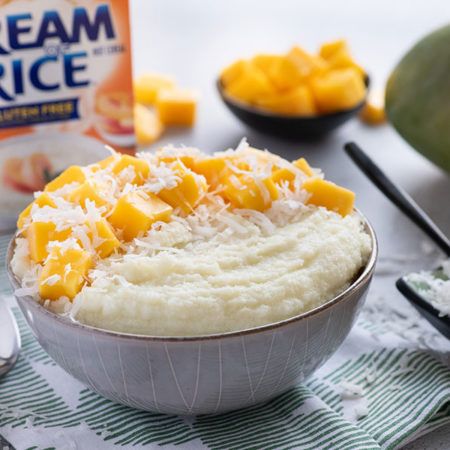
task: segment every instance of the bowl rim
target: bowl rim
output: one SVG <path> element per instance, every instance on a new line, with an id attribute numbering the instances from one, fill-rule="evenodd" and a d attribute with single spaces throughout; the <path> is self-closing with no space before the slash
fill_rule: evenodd
<path id="1" fill-rule="evenodd" d="M 220 76 L 216 80 L 216 87 L 220 96 L 224 102 L 248 113 L 254 114 L 269 119 L 277 119 L 289 122 L 297 121 L 312 122 L 324 119 L 331 119 L 358 112 L 364 105 L 366 103 L 370 86 L 370 77 L 366 73 L 364 81 L 366 88 L 364 98 L 356 105 L 351 108 L 346 109 L 329 113 L 322 114 L 314 116 L 313 115 L 307 116 L 281 114 L 277 114 L 256 106 L 250 105 L 242 101 L 233 98 L 226 93 Z"/>
<path id="2" fill-rule="evenodd" d="M 185 342 L 212 341 L 227 338 L 233 338 L 262 333 L 280 328 L 309 318 L 331 308 L 338 303 L 347 299 L 371 278 L 374 272 L 378 254 L 378 244 L 376 235 L 372 226 L 365 216 L 356 207 L 353 211 L 361 217 L 366 232 L 370 237 L 372 248 L 368 261 L 357 277 L 345 290 L 322 305 L 292 317 L 279 321 L 246 329 L 213 334 L 190 336 L 159 336 L 128 333 L 109 330 L 88 325 L 73 320 L 69 317 L 50 311 L 32 297 L 28 295 L 18 297 L 13 293 L 17 300 L 30 303 L 35 310 L 49 318 L 78 331 L 97 334 L 110 337 L 152 342 Z M 6 261 L 6 267 L 10 282 L 14 290 L 20 287 L 20 282 L 12 270 L 11 262 L 15 246 L 16 233 L 12 238 L 8 246 Z"/>

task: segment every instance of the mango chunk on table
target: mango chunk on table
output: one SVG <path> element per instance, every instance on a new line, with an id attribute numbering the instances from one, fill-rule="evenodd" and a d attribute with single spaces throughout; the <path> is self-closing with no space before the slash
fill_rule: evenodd
<path id="1" fill-rule="evenodd" d="M 130 241 L 139 235 L 147 232 L 156 221 L 169 221 L 172 211 L 172 207 L 152 193 L 143 194 L 135 192 L 132 192 L 121 197 L 117 202 L 111 214 L 108 218 L 109 223 L 117 230 L 121 230 L 122 238 L 126 241 Z"/>
<path id="2" fill-rule="evenodd" d="M 162 90 L 158 95 L 155 106 L 160 121 L 165 125 L 171 125 L 192 126 L 194 123 L 196 118 L 197 104 L 197 97 L 194 91 L 186 89 L 172 89 L 168 90 Z"/>
<path id="3" fill-rule="evenodd" d="M 133 84 L 134 90 L 135 101 L 147 105 L 154 105 L 160 91 L 164 89 L 171 89 L 175 87 L 175 82 L 172 77 L 155 73 L 146 73 L 135 79 Z"/>
<path id="4" fill-rule="evenodd" d="M 180 180 L 175 187 L 162 189 L 158 194 L 159 197 L 174 208 L 181 208 L 182 211 L 187 214 L 191 213 L 206 191 L 207 187 L 206 184 L 203 184 L 197 175 L 180 163 L 175 163 L 173 169 Z"/>
<path id="5" fill-rule="evenodd" d="M 310 195 L 307 204 L 321 206 L 345 216 L 353 211 L 355 195 L 352 191 L 325 180 L 318 178 L 308 178 L 302 185 L 302 189 L 306 190 Z"/>
<path id="6" fill-rule="evenodd" d="M 68 229 L 57 231 L 55 223 L 49 222 L 32 222 L 28 228 L 26 236 L 28 243 L 30 256 L 33 261 L 38 262 L 44 261 L 48 255 L 47 246 L 50 241 L 65 241 L 70 235 L 72 230 Z"/>
<path id="7" fill-rule="evenodd" d="M 325 113 L 330 113 L 354 107 L 361 102 L 364 98 L 366 90 L 364 82 L 359 73 L 353 68 L 347 68 L 345 69 L 333 70 L 322 76 L 314 79 L 311 83 L 312 91 L 317 105 L 320 112 Z"/>
<path id="8" fill-rule="evenodd" d="M 92 257 L 88 252 L 81 249 L 68 249 L 63 251 L 59 248 L 55 247 L 52 251 L 49 258 L 45 263 L 39 277 L 39 293 L 42 299 L 56 300 L 62 297 L 66 297 L 72 300 L 80 291 L 86 282 L 88 272 L 93 266 L 93 261 Z"/>
<path id="9" fill-rule="evenodd" d="M 51 207 L 55 207 L 56 205 L 54 201 L 51 196 L 47 192 L 43 192 L 31 203 L 21 212 L 18 218 L 17 223 L 17 227 L 20 231 L 22 229 L 30 215 L 33 205 L 36 205 L 40 207 L 48 206 Z"/>
<path id="10" fill-rule="evenodd" d="M 360 119 L 367 124 L 372 125 L 379 125 L 386 122 L 386 117 L 384 101 L 384 91 L 374 91 L 369 94 L 365 104 L 363 108 L 359 114 Z"/>
<path id="11" fill-rule="evenodd" d="M 76 182 L 79 183 L 83 183 L 86 179 L 85 173 L 84 173 L 83 169 L 79 166 L 74 165 L 69 167 L 64 171 L 57 177 L 46 185 L 45 190 L 47 192 L 52 192 L 57 190 L 68 184 Z"/>
<path id="12" fill-rule="evenodd" d="M 158 117 L 154 112 L 142 105 L 136 104 L 134 108 L 135 128 L 136 139 L 138 145 L 149 145 L 159 139 L 164 130 L 164 126 Z"/>
<path id="13" fill-rule="evenodd" d="M 132 181 L 133 184 L 142 185 L 148 177 L 150 172 L 150 168 L 148 164 L 145 160 L 141 159 L 128 155 L 124 155 L 112 166 L 112 172 L 117 175 L 121 173 L 124 170 L 130 167 L 134 170 L 135 175 Z"/>

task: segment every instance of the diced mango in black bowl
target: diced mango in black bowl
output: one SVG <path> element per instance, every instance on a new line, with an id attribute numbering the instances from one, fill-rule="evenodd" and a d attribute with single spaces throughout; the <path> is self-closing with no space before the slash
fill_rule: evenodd
<path id="1" fill-rule="evenodd" d="M 232 112 L 250 126 L 277 134 L 296 135 L 319 134 L 330 131 L 356 114 L 363 105 L 367 92 L 368 78 L 363 69 L 354 61 L 344 40 L 323 44 L 317 54 L 312 54 L 295 45 L 287 54 L 259 54 L 249 59 L 240 59 L 223 70 L 218 81 L 218 88 L 223 100 Z"/>

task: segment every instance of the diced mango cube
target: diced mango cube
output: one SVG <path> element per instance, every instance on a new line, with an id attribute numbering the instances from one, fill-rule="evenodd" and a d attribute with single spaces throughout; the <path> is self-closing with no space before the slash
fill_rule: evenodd
<path id="1" fill-rule="evenodd" d="M 47 192 L 52 192 L 57 190 L 63 187 L 64 185 L 75 182 L 82 183 L 86 180 L 86 177 L 83 170 L 80 166 L 74 166 L 69 167 L 64 171 L 57 177 L 46 185 L 45 190 Z"/>
<path id="2" fill-rule="evenodd" d="M 148 177 L 150 172 L 149 164 L 144 160 L 128 155 L 122 155 L 120 159 L 115 163 L 112 169 L 112 172 L 117 175 L 125 169 L 131 166 L 134 170 L 135 176 L 132 182 L 133 184 L 142 185 Z"/>
<path id="3" fill-rule="evenodd" d="M 157 98 L 159 92 L 163 89 L 171 89 L 175 87 L 175 81 L 170 77 L 165 75 L 153 73 L 146 73 L 136 79 L 133 84 L 134 90 L 135 101 L 147 105 L 153 105 Z"/>
<path id="4" fill-rule="evenodd" d="M 22 230 L 22 229 L 30 215 L 32 207 L 34 203 L 35 202 L 31 202 L 19 215 L 16 224 L 17 228 L 19 231 Z"/>
<path id="5" fill-rule="evenodd" d="M 62 231 L 56 231 L 56 225 L 51 222 L 32 222 L 27 230 L 27 237 L 30 256 L 33 261 L 38 262 L 45 260 L 48 255 L 47 246 L 50 241 L 65 241 L 71 234 L 71 229 L 66 229 Z"/>
<path id="6" fill-rule="evenodd" d="M 293 165 L 305 173 L 308 177 L 312 177 L 314 174 L 313 170 L 312 169 L 308 163 L 305 158 L 300 158 L 292 162 Z"/>
<path id="7" fill-rule="evenodd" d="M 151 144 L 159 138 L 164 130 L 164 127 L 155 112 L 140 104 L 135 104 L 134 108 L 135 130 L 137 143 L 142 146 Z"/>
<path id="8" fill-rule="evenodd" d="M 287 56 L 288 59 L 293 62 L 302 78 L 307 79 L 313 76 L 324 73 L 328 70 L 328 64 L 322 57 L 310 54 L 298 46 L 294 46 L 289 52 Z"/>
<path id="9" fill-rule="evenodd" d="M 264 166 L 270 163 L 275 166 L 278 161 L 278 156 L 265 150 L 258 149 L 253 147 L 248 147 L 245 151 L 246 154 L 250 155 L 254 155 L 259 163 L 261 163 L 261 166 Z M 240 158 L 239 153 L 236 158 Z M 249 166 L 247 170 L 251 169 L 250 168 Z"/>
<path id="10" fill-rule="evenodd" d="M 295 171 L 285 167 L 274 171 L 272 175 L 272 178 L 275 183 L 288 182 L 291 188 L 293 187 L 293 183 L 295 179 Z M 293 161 L 292 164 L 294 167 L 302 171 L 306 176 L 310 177 L 314 175 L 313 171 L 307 162 L 304 158 L 300 158 L 300 159 Z"/>
<path id="11" fill-rule="evenodd" d="M 103 170 L 111 166 L 113 163 L 119 159 L 119 157 L 116 153 L 104 159 L 97 162 L 98 163 L 93 164 L 90 166 L 93 171 Z"/>
<path id="12" fill-rule="evenodd" d="M 353 211 L 355 195 L 352 191 L 325 180 L 315 177 L 309 178 L 303 183 L 302 188 L 311 194 L 307 202 L 308 204 L 312 204 L 318 206 L 322 206 L 328 209 L 336 212 L 344 216 L 351 213 Z"/>
<path id="13" fill-rule="evenodd" d="M 290 186 L 291 185 L 295 179 L 295 173 L 287 168 L 280 168 L 282 169 L 275 170 L 272 175 L 272 180 L 276 183 L 278 184 L 288 182 Z"/>
<path id="14" fill-rule="evenodd" d="M 202 183 L 199 176 L 178 162 L 175 163 L 173 168 L 177 176 L 181 179 L 177 185 L 171 189 L 167 188 L 161 190 L 158 194 L 159 197 L 174 208 L 181 208 L 181 210 L 187 214 L 191 213 L 206 191 L 207 186 Z"/>
<path id="15" fill-rule="evenodd" d="M 282 91 L 292 89 L 298 86 L 302 81 L 302 76 L 298 69 L 296 64 L 290 59 L 288 57 L 282 56 L 268 71 L 267 75 L 272 84 L 276 87 L 277 90 Z"/>
<path id="16" fill-rule="evenodd" d="M 194 157 L 190 155 L 186 155 L 180 154 L 179 156 L 175 156 L 163 155 L 159 156 L 159 161 L 169 164 L 174 162 L 177 161 L 181 161 L 182 164 L 188 168 L 193 169 L 196 163 L 195 157 Z"/>
<path id="17" fill-rule="evenodd" d="M 274 90 L 268 78 L 263 71 L 253 64 L 249 64 L 241 75 L 241 76 L 225 87 L 225 93 L 229 96 L 238 100 L 251 103 L 256 101 L 262 97 L 272 94 Z"/>
<path id="18" fill-rule="evenodd" d="M 96 222 L 94 228 L 91 233 L 91 239 L 94 247 L 96 251 L 101 258 L 105 258 L 111 255 L 116 249 L 120 247 L 120 242 L 117 238 L 110 224 L 104 219 Z"/>
<path id="19" fill-rule="evenodd" d="M 52 251 L 50 257 L 45 263 L 39 277 L 39 294 L 42 299 L 56 300 L 63 296 L 67 297 L 71 300 L 79 293 L 86 282 L 88 271 L 92 268 L 93 264 L 92 256 L 86 251 L 79 249 L 68 249 L 64 251 L 56 247 Z"/>
<path id="20" fill-rule="evenodd" d="M 156 102 L 156 108 L 159 119 L 164 125 L 171 125 L 192 126 L 194 123 L 196 118 L 197 102 L 197 97 L 194 91 L 186 89 L 173 89 L 171 90 L 162 90 L 158 95 Z"/>
<path id="21" fill-rule="evenodd" d="M 242 159 L 238 156 L 234 157 L 235 156 L 231 156 L 228 158 L 232 166 L 242 171 L 250 171 L 251 169 L 250 164 L 246 161 Z"/>
<path id="22" fill-rule="evenodd" d="M 239 175 L 232 175 L 223 180 L 224 188 L 221 195 L 232 204 L 235 208 L 250 209 L 261 211 L 268 209 L 271 205 L 273 200 L 277 200 L 279 193 L 275 183 L 270 177 L 259 182 L 247 175 L 241 174 Z"/>
<path id="23" fill-rule="evenodd" d="M 145 233 L 150 229 L 152 224 L 157 221 L 169 221 L 172 211 L 172 207 L 151 193 L 145 195 L 137 192 L 132 192 L 121 197 L 117 202 L 111 214 L 108 218 L 109 221 L 114 228 L 122 231 L 122 236 L 125 241 L 129 241 L 141 234 Z"/>
<path id="24" fill-rule="evenodd" d="M 317 110 L 313 96 L 308 86 L 304 85 L 301 85 L 293 89 L 284 93 L 279 93 L 264 97 L 257 101 L 257 105 L 278 114 L 304 116 L 312 116 L 317 114 Z"/>
<path id="25" fill-rule="evenodd" d="M 106 199 L 102 197 L 99 193 L 99 188 L 94 182 L 90 181 L 85 181 L 73 190 L 66 196 L 67 200 L 73 203 L 79 204 L 80 206 L 85 207 L 86 199 L 94 202 L 97 207 L 101 207 L 107 205 Z"/>
<path id="26" fill-rule="evenodd" d="M 355 62 L 351 56 L 347 49 L 341 49 L 335 53 L 327 60 L 331 69 L 352 68 L 356 69 L 360 75 L 364 80 L 365 73 L 364 69 Z"/>
<path id="27" fill-rule="evenodd" d="M 365 70 L 360 66 L 356 63 L 350 54 L 350 51 L 345 40 L 341 39 L 323 44 L 320 49 L 320 56 L 326 60 L 329 65 L 330 69 L 348 68 L 350 67 L 356 69 L 363 78 L 365 75 Z"/>
<path id="28" fill-rule="evenodd" d="M 369 94 L 365 104 L 359 115 L 360 119 L 364 122 L 370 125 L 378 125 L 384 123 L 386 120 L 386 116 L 384 104 L 384 91 L 373 91 L 369 93 Z"/>
<path id="29" fill-rule="evenodd" d="M 225 68 L 222 72 L 220 77 L 222 82 L 223 86 L 227 86 L 237 80 L 246 69 L 247 65 L 248 65 L 248 61 L 244 60 L 238 60 Z"/>
<path id="30" fill-rule="evenodd" d="M 322 58 L 327 59 L 328 59 L 333 55 L 339 51 L 343 49 L 346 50 L 348 49 L 347 44 L 347 42 L 343 39 L 327 42 L 321 45 L 319 52 L 319 54 Z"/>
<path id="31" fill-rule="evenodd" d="M 298 86 L 301 81 L 301 75 L 296 65 L 289 59 L 285 57 L 282 57 L 277 64 L 274 65 L 270 70 L 268 76 L 271 82 L 276 88 L 277 90 L 282 91 L 293 89 Z"/>
<path id="32" fill-rule="evenodd" d="M 324 113 L 329 113 L 349 109 L 356 106 L 359 103 L 363 101 L 366 92 L 366 88 L 363 80 L 358 72 L 353 68 L 333 70 L 322 76 L 312 80 L 311 85 L 314 97 L 319 110 Z"/>
<path id="33" fill-rule="evenodd" d="M 272 54 L 257 54 L 251 59 L 251 63 L 260 69 L 267 75 L 275 68 L 279 65 L 283 57 L 282 55 Z"/>
<path id="34" fill-rule="evenodd" d="M 202 159 L 196 161 L 193 170 L 197 173 L 204 176 L 209 186 L 214 189 L 219 185 L 221 180 L 223 176 L 226 172 L 227 168 L 226 162 L 224 158 L 214 157 Z"/>
<path id="35" fill-rule="evenodd" d="M 30 203 L 20 214 L 17 223 L 17 227 L 20 231 L 22 229 L 30 215 L 33 205 L 35 204 L 41 207 L 47 206 L 52 207 L 56 207 L 55 203 L 51 196 L 47 192 L 43 192 L 36 198 L 34 202 Z"/>

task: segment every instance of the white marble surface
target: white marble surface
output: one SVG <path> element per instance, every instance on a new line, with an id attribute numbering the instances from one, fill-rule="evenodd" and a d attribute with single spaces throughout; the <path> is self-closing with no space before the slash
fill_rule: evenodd
<path id="1" fill-rule="evenodd" d="M 193 130 L 174 130 L 165 136 L 162 142 L 182 143 L 213 151 L 235 146 L 244 135 L 253 146 L 267 149 L 291 159 L 304 156 L 315 166 L 322 167 L 328 178 L 351 188 L 357 192 L 357 205 L 373 223 L 379 238 L 381 255 L 378 275 L 374 283 L 370 302 L 385 301 L 407 315 L 413 310 L 395 289 L 394 280 L 407 270 L 425 268 L 432 263 L 437 255 L 426 256 L 423 251 L 424 235 L 386 200 L 352 164 L 343 152 L 342 145 L 349 140 L 357 141 L 395 181 L 402 185 L 445 231 L 450 235 L 450 211 L 449 207 L 450 177 L 416 153 L 388 126 L 369 128 L 354 120 L 323 140 L 312 143 L 287 141 L 257 133 L 243 126 L 222 105 L 215 90 L 214 81 L 221 68 L 238 57 L 261 51 L 283 52 L 296 42 L 313 51 L 323 41 L 339 37 L 347 38 L 356 57 L 369 72 L 374 86 L 382 86 L 391 70 L 404 52 L 421 36 L 445 23 L 450 16 L 450 2 L 442 0 L 393 0 L 363 1 L 242 0 L 210 1 L 202 0 L 132 0 L 133 35 L 135 58 L 134 66 L 136 75 L 150 69 L 175 75 L 180 84 L 197 89 L 201 95 L 198 122 Z M 411 450 L 450 448 L 450 427 L 434 433 L 407 447 Z M 439 339 L 439 349 L 444 360 L 450 352 L 450 344 Z"/>

